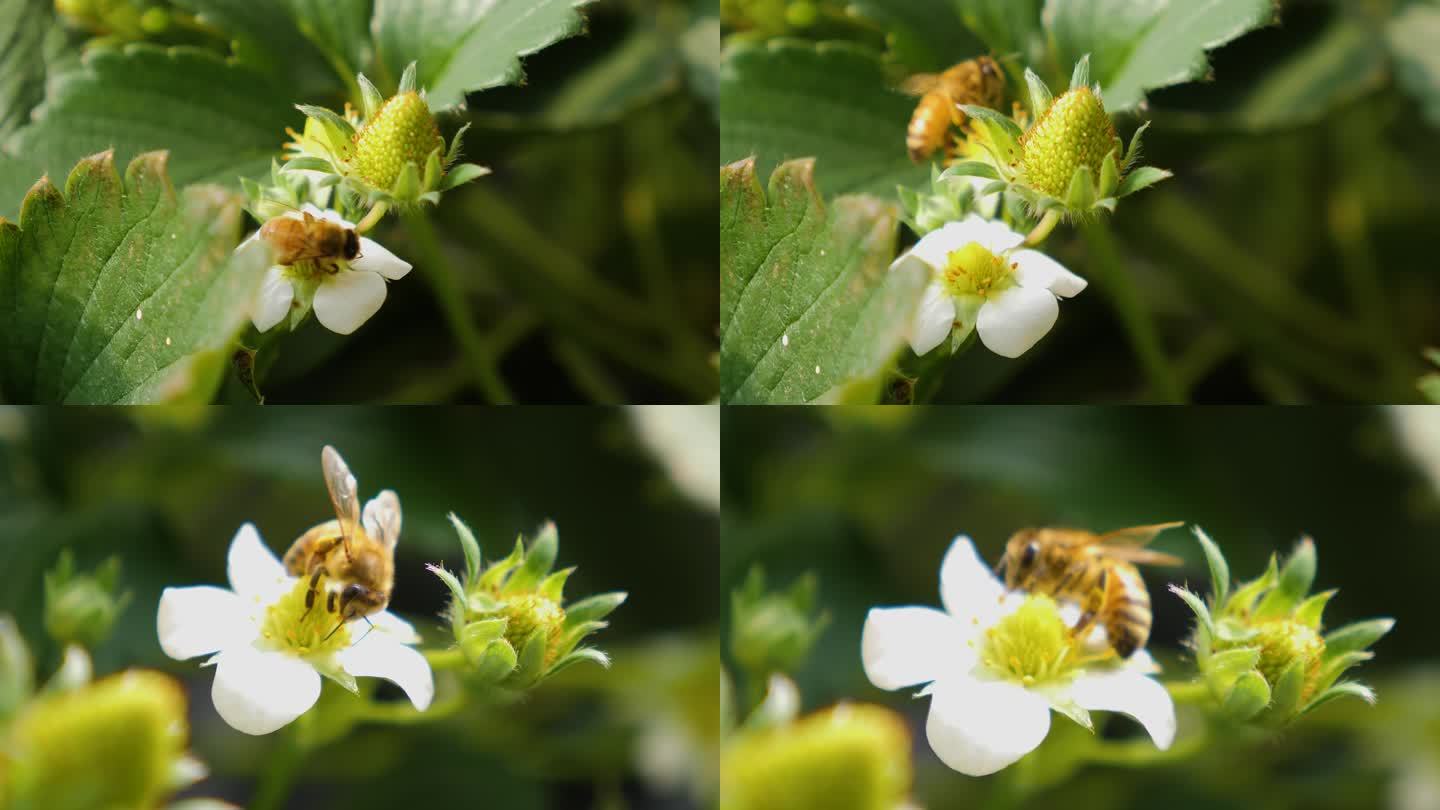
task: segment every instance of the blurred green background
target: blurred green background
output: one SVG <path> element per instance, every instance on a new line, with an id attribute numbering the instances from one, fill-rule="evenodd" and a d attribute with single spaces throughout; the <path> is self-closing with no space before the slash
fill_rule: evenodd
<path id="1" fill-rule="evenodd" d="M 238 526 L 252 520 L 277 556 L 305 529 L 333 516 L 320 475 L 320 447 L 333 443 L 348 462 L 366 499 L 385 486 L 397 490 L 405 513 L 392 609 L 415 622 L 431 648 L 447 642 L 438 620 L 448 592 L 423 564 L 463 565 L 462 552 L 445 514 L 453 510 L 473 528 L 487 560 L 497 559 L 548 518 L 560 527 L 559 566 L 578 566 L 567 589 L 570 599 L 620 589 L 630 596 L 593 643 L 613 655 L 614 669 L 576 666 L 510 706 L 473 706 L 441 723 L 408 727 L 362 728 L 311 755 L 288 807 L 391 808 L 419 795 L 454 798 L 463 807 L 683 810 L 713 802 L 717 720 L 718 523 L 702 470 L 674 483 L 667 469 L 688 460 L 708 465 L 709 481 L 716 477 L 717 410 L 701 406 L 677 409 L 533 408 L 380 408 L 0 409 L 0 614 L 13 613 L 37 653 L 42 678 L 54 669 L 59 651 L 43 637 L 41 576 L 64 547 L 73 549 L 83 570 L 114 554 L 123 560 L 122 583 L 134 594 L 112 637 L 95 650 L 97 675 L 132 666 L 156 667 L 182 677 L 190 692 L 191 747 L 213 773 L 190 793 L 245 803 L 278 737 L 245 737 L 220 721 L 209 700 L 212 672 L 164 657 L 155 636 L 155 612 L 160 590 L 168 585 L 225 584 L 225 552 Z"/>
<path id="2" fill-rule="evenodd" d="M 1034 807 L 1171 808 L 1434 808 L 1440 805 L 1440 666 L 1435 647 L 1434 571 L 1440 570 L 1440 499 L 1430 475 L 1440 473 L 1440 408 L 1171 408 L 978 406 L 962 408 L 725 409 L 723 438 L 722 591 L 734 591 L 752 565 L 763 565 L 776 589 L 808 570 L 820 575 L 820 604 L 832 620 L 797 677 L 807 712 L 843 699 L 883 703 L 902 712 L 911 723 L 917 779 L 915 802 L 932 810 L 976 806 L 995 781 L 969 778 L 943 767 L 923 739 L 927 701 L 870 686 L 861 667 L 858 642 L 868 608 L 908 604 L 939 605 L 938 565 L 954 535 L 968 534 L 991 563 L 1012 531 L 1025 526 L 1054 525 L 1107 529 L 1176 519 L 1201 526 L 1222 546 L 1237 580 L 1257 576 L 1272 552 L 1286 553 L 1303 533 L 1314 537 L 1320 555 L 1316 589 L 1341 588 L 1326 614 L 1328 626 L 1388 614 L 1399 624 L 1357 676 L 1378 688 L 1379 704 L 1337 701 L 1264 742 L 1213 746 L 1197 758 L 1144 771 L 1095 766 L 1035 798 Z M 1154 547 L 1186 557 L 1185 568 L 1147 572 L 1156 618 L 1150 647 L 1174 678 L 1188 671 L 1182 646 L 1192 614 L 1163 587 L 1167 580 L 1208 590 L 1206 567 L 1195 539 L 1178 529 L 1160 536 Z M 1117 718 L 1107 732 L 1129 736 L 1139 727 Z"/>

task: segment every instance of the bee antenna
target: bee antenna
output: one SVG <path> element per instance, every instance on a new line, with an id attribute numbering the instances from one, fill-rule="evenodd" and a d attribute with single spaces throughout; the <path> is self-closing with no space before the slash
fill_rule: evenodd
<path id="1" fill-rule="evenodd" d="M 328 634 L 324 637 L 324 640 L 327 641 L 340 629 L 345 626 L 345 620 L 342 618 L 334 629 Z"/>

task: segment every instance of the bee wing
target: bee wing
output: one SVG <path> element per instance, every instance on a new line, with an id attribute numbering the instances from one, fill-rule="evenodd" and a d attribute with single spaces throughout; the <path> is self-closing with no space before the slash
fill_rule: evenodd
<path id="1" fill-rule="evenodd" d="M 388 489 L 380 492 L 377 496 L 366 503 L 363 513 L 363 522 L 368 535 L 382 544 L 385 548 L 393 550 L 398 542 L 402 520 L 400 503 L 396 492 Z"/>
<path id="2" fill-rule="evenodd" d="M 350 554 L 350 539 L 355 536 L 360 528 L 360 511 L 357 493 L 357 483 L 343 459 L 332 446 L 326 445 L 322 451 L 322 465 L 325 481 L 340 525 L 340 529 L 347 556 Z"/>
<path id="3" fill-rule="evenodd" d="M 1132 527 L 1115 530 L 1101 534 L 1097 539 L 1097 543 L 1108 546 L 1142 547 L 1149 544 L 1158 534 L 1166 530 L 1184 525 L 1183 521 L 1170 522 Z"/>
<path id="4" fill-rule="evenodd" d="M 914 97 L 922 96 L 937 88 L 940 82 L 940 75 L 933 73 L 918 73 L 910 76 L 903 80 L 898 87 L 901 92 Z"/>
<path id="5" fill-rule="evenodd" d="M 1181 566 L 1184 562 L 1183 558 L 1174 555 L 1142 548 L 1127 546 L 1100 546 L 1100 555 L 1108 559 L 1138 564 L 1169 567 Z"/>

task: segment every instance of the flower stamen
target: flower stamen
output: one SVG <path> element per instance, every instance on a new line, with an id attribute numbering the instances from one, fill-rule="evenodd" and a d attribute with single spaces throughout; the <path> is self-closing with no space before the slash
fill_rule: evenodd
<path id="1" fill-rule="evenodd" d="M 977 242 L 973 241 L 948 254 L 943 274 L 946 287 L 953 297 L 977 296 L 985 299 L 992 291 L 997 293 L 1014 285 L 1013 274 L 1016 264 L 1008 264 L 1004 258 L 996 255 Z"/>

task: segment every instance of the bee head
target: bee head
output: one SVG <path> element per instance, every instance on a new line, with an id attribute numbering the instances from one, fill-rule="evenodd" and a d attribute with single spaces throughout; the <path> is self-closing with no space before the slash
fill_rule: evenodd
<path id="1" fill-rule="evenodd" d="M 358 236 L 353 229 L 347 229 L 345 232 L 343 250 L 344 257 L 347 261 L 352 260 L 358 257 L 360 248 Z"/>
<path id="2" fill-rule="evenodd" d="M 1032 529 L 1018 532 L 1009 540 L 997 570 L 1003 570 L 1007 588 L 1012 589 L 1022 586 L 1034 576 L 1039 558 L 1040 548 L 1036 531 Z"/>
<path id="3" fill-rule="evenodd" d="M 366 616 L 383 608 L 387 602 L 383 593 L 371 589 L 357 583 L 352 583 L 345 586 L 340 595 L 339 612 L 343 621 Z"/>

